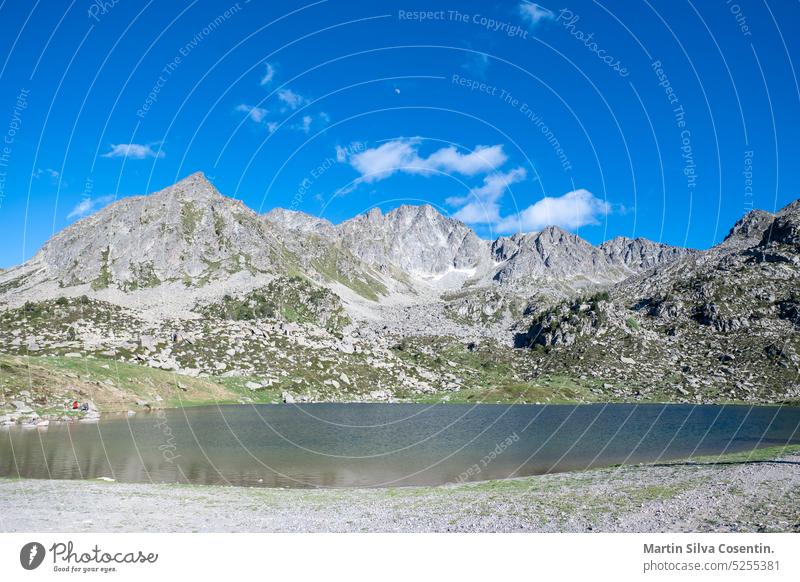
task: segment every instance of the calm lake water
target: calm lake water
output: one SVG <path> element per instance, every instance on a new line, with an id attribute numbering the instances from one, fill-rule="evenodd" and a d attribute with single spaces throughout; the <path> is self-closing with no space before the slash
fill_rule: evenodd
<path id="1" fill-rule="evenodd" d="M 744 451 L 764 446 L 800 443 L 800 408 L 780 407 L 660 405 L 427 405 L 383 404 L 309 404 L 305 405 L 208 406 L 106 418 L 97 423 L 53 424 L 47 429 L 12 428 L 0 431 L 0 476 L 64 479 L 114 478 L 118 481 L 288 487 L 328 487 L 430 485 L 531 475 L 627 463 L 651 462 L 703 454 Z"/>

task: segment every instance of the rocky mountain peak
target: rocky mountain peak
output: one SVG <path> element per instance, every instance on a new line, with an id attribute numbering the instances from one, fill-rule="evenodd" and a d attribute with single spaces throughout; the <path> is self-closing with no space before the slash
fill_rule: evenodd
<path id="1" fill-rule="evenodd" d="M 745 248 L 753 246 L 759 242 L 768 228 L 775 218 L 771 213 L 761 210 L 752 210 L 736 222 L 724 239 L 720 246 L 730 249 L 735 248 Z"/>
<path id="2" fill-rule="evenodd" d="M 556 245 L 569 243 L 576 244 L 589 244 L 589 243 L 574 233 L 567 231 L 558 226 L 552 225 L 544 228 L 537 234 L 535 238 L 537 241 Z"/>
<path id="3" fill-rule="evenodd" d="M 129 291 L 155 287 L 165 283 L 177 283 L 186 286 L 197 286 L 244 271 L 254 273 L 271 269 L 274 250 L 279 243 L 255 213 L 239 201 L 221 195 L 202 173 L 198 172 L 165 189 L 148 195 L 125 198 L 68 227 L 49 240 L 31 262 L 37 269 L 35 276 L 28 279 L 32 283 L 56 283 L 61 288 L 89 286 L 93 290 L 114 289 Z"/>
<path id="4" fill-rule="evenodd" d="M 620 267 L 629 272 L 637 273 L 667 262 L 675 260 L 693 252 L 689 249 L 675 247 L 640 237 L 632 238 L 619 236 L 601 244 L 599 248 L 605 256 L 607 262 L 614 267 Z"/>
<path id="5" fill-rule="evenodd" d="M 213 185 L 205 176 L 203 172 L 196 172 L 178 181 L 179 182 L 162 190 L 152 194 L 152 196 L 164 199 L 170 199 L 187 201 L 206 202 L 216 201 L 225 198 Z"/>
<path id="6" fill-rule="evenodd" d="M 800 215 L 800 198 L 783 207 L 777 214 L 777 216 L 783 216 L 791 214 Z"/>
<path id="7" fill-rule="evenodd" d="M 376 207 L 371 209 L 364 215 L 367 220 L 371 222 L 379 222 L 383 220 L 383 215 L 380 208 Z"/>
<path id="8" fill-rule="evenodd" d="M 467 271 L 488 260 L 488 248 L 471 229 L 459 221 L 444 216 L 430 205 L 417 206 L 403 205 L 385 214 L 375 207 L 367 213 L 347 221 L 336 227 L 343 245 L 351 250 L 356 257 L 371 265 L 381 267 L 392 266 L 406 272 L 423 277 L 440 275 L 455 270 Z"/>
<path id="9" fill-rule="evenodd" d="M 445 219 L 447 218 L 432 206 L 428 204 L 418 205 L 410 205 L 406 204 L 389 211 L 386 215 L 387 219 L 402 220 L 407 221 L 422 218 L 433 220 Z"/>

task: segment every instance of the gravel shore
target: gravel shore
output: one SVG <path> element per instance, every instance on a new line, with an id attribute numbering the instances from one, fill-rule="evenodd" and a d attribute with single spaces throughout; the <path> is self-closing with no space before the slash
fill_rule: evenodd
<path id="1" fill-rule="evenodd" d="M 580 532 L 593 531 L 626 532 L 771 531 L 800 532 L 800 453 L 795 446 L 790 452 L 780 450 L 652 465 L 639 465 L 445 487 L 424 488 L 301 490 L 71 481 L 0 479 L 0 532 L 515 532 Z"/>

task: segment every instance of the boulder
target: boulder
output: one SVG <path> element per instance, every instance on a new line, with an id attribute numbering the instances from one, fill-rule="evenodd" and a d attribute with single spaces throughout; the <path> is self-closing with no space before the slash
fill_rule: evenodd
<path id="1" fill-rule="evenodd" d="M 149 350 L 155 350 L 156 346 L 156 342 L 154 337 L 150 335 L 141 335 L 139 339 L 139 344 L 142 349 Z"/>
<path id="2" fill-rule="evenodd" d="M 341 352 L 347 354 L 353 354 L 355 351 L 355 346 L 350 342 L 344 340 L 336 345 L 337 349 Z"/>
<path id="3" fill-rule="evenodd" d="M 17 413 L 26 414 L 33 412 L 32 408 L 24 402 L 20 401 L 12 401 L 11 403 L 14 407 Z"/>

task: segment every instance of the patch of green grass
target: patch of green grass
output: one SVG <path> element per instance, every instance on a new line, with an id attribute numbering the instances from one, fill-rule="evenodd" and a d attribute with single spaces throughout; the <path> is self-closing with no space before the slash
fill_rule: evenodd
<path id="1" fill-rule="evenodd" d="M 155 272 L 154 264 L 151 261 L 146 263 L 136 263 L 131 265 L 133 278 L 124 285 L 124 291 L 148 288 L 152 288 L 158 286 L 161 282 Z"/>
<path id="2" fill-rule="evenodd" d="M 122 327 L 128 324 L 137 325 L 137 321 L 130 318 L 123 309 L 101 301 L 91 300 L 85 296 L 75 298 L 61 297 L 57 299 L 38 302 L 29 301 L 19 308 L 0 311 L 0 331 L 8 332 L 22 328 L 29 325 L 36 326 L 36 334 L 57 334 L 60 338 L 63 333 L 70 339 L 70 325 L 81 320 L 89 320 L 102 326 L 112 325 Z"/>
<path id="3" fill-rule="evenodd" d="M 378 302 L 379 296 L 388 294 L 387 288 L 379 281 L 367 273 L 348 273 L 348 269 L 342 267 L 340 263 L 346 260 L 342 256 L 343 251 L 336 247 L 328 247 L 323 257 L 313 262 L 313 266 L 329 280 L 341 283 L 363 297 Z M 355 263 L 352 259 L 346 262 Z"/>
<path id="4" fill-rule="evenodd" d="M 279 277 L 264 287 L 238 297 L 225 295 L 220 303 L 202 308 L 201 312 L 210 316 L 240 321 L 267 319 L 281 320 L 291 322 L 314 323 L 333 332 L 339 331 L 350 322 L 337 296 L 327 289 L 316 285 L 301 277 Z"/>
<path id="5" fill-rule="evenodd" d="M 184 202 L 181 207 L 181 218 L 183 234 L 189 240 L 191 240 L 198 226 L 202 219 L 203 214 L 201 210 L 196 209 L 192 202 Z"/>
<path id="6" fill-rule="evenodd" d="M 212 211 L 214 218 L 214 230 L 217 237 L 222 237 L 225 227 L 225 221 L 222 215 L 215 211 L 212 206 Z"/>
<path id="7" fill-rule="evenodd" d="M 242 376 L 238 377 L 218 377 L 213 380 L 224 386 L 232 393 L 237 395 L 238 399 L 245 399 L 254 403 L 271 404 L 282 402 L 281 393 L 282 391 L 280 387 L 274 385 L 269 387 L 252 390 L 246 387 L 245 384 L 250 381 L 260 383 L 262 379 L 256 376 Z"/>
<path id="8" fill-rule="evenodd" d="M 421 402 L 441 402 L 445 396 L 447 402 L 458 403 L 494 402 L 507 403 L 564 403 L 591 402 L 600 399 L 591 390 L 593 382 L 577 380 L 566 375 L 552 374 L 533 375 L 530 371 L 536 356 L 527 351 L 512 350 L 488 341 L 471 349 L 458 342 L 448 340 L 419 338 L 405 340 L 394 347 L 395 354 L 408 361 L 442 373 L 450 373 L 460 378 L 464 387 L 458 391 L 421 395 L 400 392 L 398 396 Z"/>
<path id="9" fill-rule="evenodd" d="M 235 392 L 227 390 L 224 386 L 208 379 L 187 377 L 163 370 L 96 357 L 72 358 L 56 356 L 12 356 L 0 355 L 4 391 L 13 394 L 14 390 L 29 390 L 32 394 L 34 401 L 46 399 L 50 395 L 61 393 L 73 398 L 81 394 L 83 398 L 93 400 L 101 411 L 120 411 L 135 407 L 138 400 L 148 401 L 153 408 L 195 404 L 207 404 L 220 401 L 236 402 L 240 399 Z"/>
<path id="10" fill-rule="evenodd" d="M 106 247 L 102 252 L 101 256 L 102 260 L 99 275 L 91 284 L 92 289 L 97 290 L 108 288 L 112 280 L 109 258 L 110 256 L 110 247 Z"/>
<path id="11" fill-rule="evenodd" d="M 679 463 L 688 460 L 692 462 L 712 464 L 717 463 L 741 463 L 766 461 L 778 458 L 782 456 L 796 454 L 800 453 L 800 445 L 779 445 L 775 446 L 765 447 L 752 450 L 720 455 L 704 455 L 691 457 L 683 461 L 670 461 L 670 463 Z"/>

